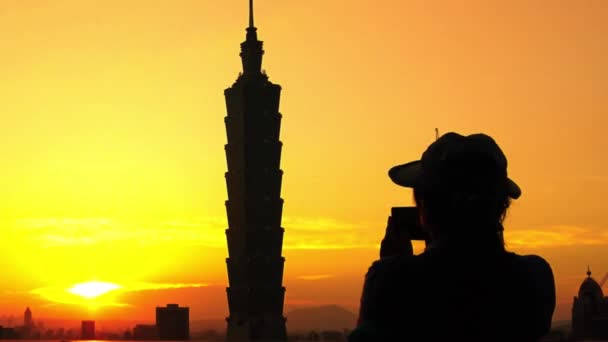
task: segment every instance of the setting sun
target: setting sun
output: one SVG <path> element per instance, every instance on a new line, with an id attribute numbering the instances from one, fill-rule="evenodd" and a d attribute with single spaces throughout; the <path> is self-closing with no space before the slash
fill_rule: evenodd
<path id="1" fill-rule="evenodd" d="M 93 281 L 91 282 L 77 284 L 68 290 L 70 293 L 78 295 L 88 299 L 93 299 L 112 291 L 120 288 L 120 286 L 115 284 L 103 282 Z"/>

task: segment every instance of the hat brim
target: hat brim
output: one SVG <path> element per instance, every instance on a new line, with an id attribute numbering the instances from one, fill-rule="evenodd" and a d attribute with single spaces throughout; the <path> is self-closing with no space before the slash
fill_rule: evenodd
<path id="1" fill-rule="evenodd" d="M 422 162 L 419 160 L 393 167 L 389 171 L 389 178 L 396 184 L 404 187 L 415 188 L 419 183 L 422 176 Z M 520 187 L 512 180 L 508 178 L 507 190 L 510 198 L 517 199 L 520 197 L 522 192 Z"/>

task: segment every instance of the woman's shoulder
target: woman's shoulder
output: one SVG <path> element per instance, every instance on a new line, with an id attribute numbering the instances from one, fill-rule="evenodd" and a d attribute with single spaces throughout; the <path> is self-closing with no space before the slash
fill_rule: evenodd
<path id="1" fill-rule="evenodd" d="M 522 269 L 526 271 L 531 274 L 542 277 L 548 277 L 550 276 L 553 280 L 553 274 L 552 269 L 549 263 L 542 257 L 538 255 L 533 254 L 527 255 L 522 255 L 510 252 L 508 252 L 507 255 L 513 265 Z"/>
<path id="2" fill-rule="evenodd" d="M 547 300 L 554 300 L 551 298 L 555 297 L 555 288 L 554 275 L 550 264 L 542 257 L 538 255 L 517 255 L 521 266 L 524 270 L 526 275 L 528 276 L 532 283 L 532 287 L 536 289 L 539 292 L 543 293 L 543 297 L 547 297 Z"/>
<path id="3" fill-rule="evenodd" d="M 523 255 L 521 257 L 524 263 L 529 267 L 534 270 L 539 271 L 551 272 L 552 270 L 550 264 L 542 257 L 538 255 Z"/>

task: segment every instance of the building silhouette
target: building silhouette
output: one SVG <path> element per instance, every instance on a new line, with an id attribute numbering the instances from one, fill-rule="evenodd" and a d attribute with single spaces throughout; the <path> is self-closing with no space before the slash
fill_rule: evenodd
<path id="1" fill-rule="evenodd" d="M 14 328 L 8 328 L 1 326 L 0 327 L 0 340 L 14 340 L 19 338 L 18 334 L 17 333 Z"/>
<path id="2" fill-rule="evenodd" d="M 246 30 L 246 39 L 241 45 L 242 72 L 232 87 L 225 90 L 227 113 L 225 120 L 228 142 L 225 146 L 228 170 L 225 175 L 228 195 L 226 206 L 229 226 L 226 232 L 229 256 L 226 261 L 229 283 L 227 290 L 229 313 L 227 320 L 227 341 L 284 341 L 286 337 L 285 319 L 283 313 L 285 289 L 282 285 L 283 272 L 285 260 L 282 256 L 282 245 L 284 230 L 281 226 L 283 201 L 280 195 L 283 171 L 279 168 L 282 144 L 279 139 L 281 116 L 279 109 L 281 87 L 270 82 L 267 75 L 261 69 L 263 53 L 263 42 L 259 41 L 253 18 L 253 2 L 249 0 L 249 26 Z"/>
<path id="3" fill-rule="evenodd" d="M 30 330 L 34 327 L 33 316 L 32 318 L 32 313 L 29 307 L 27 307 L 25 312 L 24 315 L 24 327 L 26 330 Z"/>
<path id="4" fill-rule="evenodd" d="M 150 341 L 159 339 L 158 329 L 156 325 L 152 325 L 136 324 L 133 330 L 132 338 L 135 340 L 139 340 Z"/>
<path id="5" fill-rule="evenodd" d="M 164 340 L 189 340 L 190 336 L 189 327 L 189 307 L 180 307 L 176 304 L 169 304 L 165 307 L 156 307 L 156 324 L 159 339 Z"/>
<path id="6" fill-rule="evenodd" d="M 83 320 L 81 323 L 81 338 L 84 340 L 94 340 L 95 338 L 95 321 L 87 320 Z"/>
<path id="7" fill-rule="evenodd" d="M 572 332 L 574 337 L 579 340 L 585 339 L 590 340 L 596 340 L 601 339 L 608 340 L 608 297 L 604 296 L 601 286 L 595 279 L 591 277 L 592 273 L 588 269 L 587 277 L 582 283 L 579 290 L 578 297 L 574 297 L 572 312 Z"/>

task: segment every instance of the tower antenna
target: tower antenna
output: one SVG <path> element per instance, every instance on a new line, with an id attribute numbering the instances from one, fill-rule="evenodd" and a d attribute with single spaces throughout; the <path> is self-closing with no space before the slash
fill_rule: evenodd
<path id="1" fill-rule="evenodd" d="M 254 27 L 254 15 L 253 0 L 249 0 L 249 27 L 252 28 Z"/>

